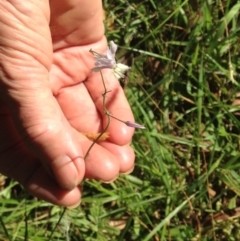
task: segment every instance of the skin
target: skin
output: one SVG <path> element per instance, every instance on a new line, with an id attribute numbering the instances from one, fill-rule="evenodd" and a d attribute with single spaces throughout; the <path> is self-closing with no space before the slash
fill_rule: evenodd
<path id="1" fill-rule="evenodd" d="M 100 132 L 107 123 L 107 118 L 103 112 L 102 95 L 104 91 L 99 73 L 92 73 L 90 69 L 94 67 L 94 58 L 88 50 L 92 49 L 99 53 L 105 53 L 107 46 L 102 19 L 102 4 L 100 0 L 70 0 L 32 1 L 9 0 L 0 2 L 0 127 L 0 173 L 15 179 L 27 189 L 31 194 L 54 204 L 65 206 L 75 206 L 80 202 L 82 190 L 78 186 L 84 178 L 93 178 L 106 182 L 110 182 L 118 177 L 119 173 L 129 173 L 134 167 L 134 153 L 129 145 L 133 134 L 133 129 L 120 122 L 112 119 L 108 131 L 111 137 L 105 141 L 95 145 L 86 159 L 84 157 L 91 143 L 82 133 L 93 132 Z M 134 121 L 132 112 L 118 81 L 114 76 L 111 70 L 104 70 L 104 78 L 109 92 L 106 99 L 107 107 L 111 114 L 124 120 Z"/>

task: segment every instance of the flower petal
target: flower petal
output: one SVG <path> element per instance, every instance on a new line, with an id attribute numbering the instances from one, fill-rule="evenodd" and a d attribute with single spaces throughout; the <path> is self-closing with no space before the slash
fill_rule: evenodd
<path id="1" fill-rule="evenodd" d="M 126 121 L 125 123 L 127 126 L 139 129 L 146 129 L 146 127 L 144 127 L 144 126 L 137 123 L 135 123 L 130 121 Z"/>
<path id="2" fill-rule="evenodd" d="M 109 48 L 111 52 L 115 59 L 115 55 L 118 47 L 113 41 L 110 41 L 109 44 Z"/>

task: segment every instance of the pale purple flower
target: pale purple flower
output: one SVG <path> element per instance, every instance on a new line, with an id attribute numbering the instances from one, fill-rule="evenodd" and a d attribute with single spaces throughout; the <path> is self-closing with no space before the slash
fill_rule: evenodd
<path id="1" fill-rule="evenodd" d="M 146 129 L 144 126 L 137 123 L 132 122 L 130 121 L 126 121 L 125 124 L 130 127 L 132 127 L 138 129 Z"/>
<path id="2" fill-rule="evenodd" d="M 130 67 L 126 65 L 120 63 L 116 63 L 115 57 L 117 49 L 117 45 L 112 41 L 110 41 L 109 46 L 109 47 L 107 50 L 106 55 L 101 54 L 97 53 L 92 50 L 89 51 L 94 55 L 96 61 L 95 64 L 96 67 L 92 69 L 93 72 L 97 72 L 100 71 L 105 68 L 112 69 L 114 70 L 114 74 L 116 77 L 116 78 L 120 79 L 125 77 L 125 72 L 130 69 Z"/>

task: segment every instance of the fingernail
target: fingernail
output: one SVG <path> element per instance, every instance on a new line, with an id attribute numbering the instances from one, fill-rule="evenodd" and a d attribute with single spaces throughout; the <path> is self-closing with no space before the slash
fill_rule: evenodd
<path id="1" fill-rule="evenodd" d="M 69 209 L 74 209 L 78 207 L 81 203 L 81 201 L 80 199 L 77 203 L 71 206 L 66 207 Z"/>
<path id="2" fill-rule="evenodd" d="M 134 169 L 134 167 L 129 170 L 125 172 L 121 172 L 121 174 L 126 175 L 130 174 Z"/>
<path id="3" fill-rule="evenodd" d="M 61 187 L 67 190 L 71 190 L 77 186 L 78 184 L 78 173 L 76 168 L 73 162 L 70 157 L 69 157 L 65 155 L 60 157 L 59 157 L 53 162 L 52 163 L 52 170 L 57 181 Z"/>
<path id="4" fill-rule="evenodd" d="M 107 181 L 103 180 L 100 181 L 107 184 L 114 182 L 118 177 L 119 176 L 117 176 L 112 179 Z"/>

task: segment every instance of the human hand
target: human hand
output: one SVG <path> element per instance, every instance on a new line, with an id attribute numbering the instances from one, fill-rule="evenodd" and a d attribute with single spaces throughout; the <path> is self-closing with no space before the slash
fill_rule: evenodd
<path id="1" fill-rule="evenodd" d="M 102 95 L 104 90 L 101 84 L 101 77 L 99 73 L 90 73 L 94 65 L 94 60 L 89 50 L 93 49 L 100 53 L 104 53 L 107 47 L 102 20 L 102 8 L 100 0 L 55 0 L 49 1 L 0 1 L 0 90 L 1 94 L 0 105 L 0 172 L 18 181 L 33 195 L 58 205 L 69 206 L 76 205 L 81 197 L 81 191 L 78 185 L 84 178 L 95 178 L 107 182 L 116 178 L 119 173 L 126 173 L 132 170 L 134 163 L 134 153 L 129 145 L 133 134 L 133 129 L 120 122 L 112 119 L 108 131 L 110 135 L 108 140 L 95 145 L 85 161 L 84 157 L 92 142 L 81 133 L 96 132 L 101 132 L 107 121 L 102 104 Z M 110 70 L 104 72 L 104 78 L 109 92 L 106 99 L 107 109 L 115 116 L 125 120 L 133 121 L 133 115 L 119 83 Z"/>

